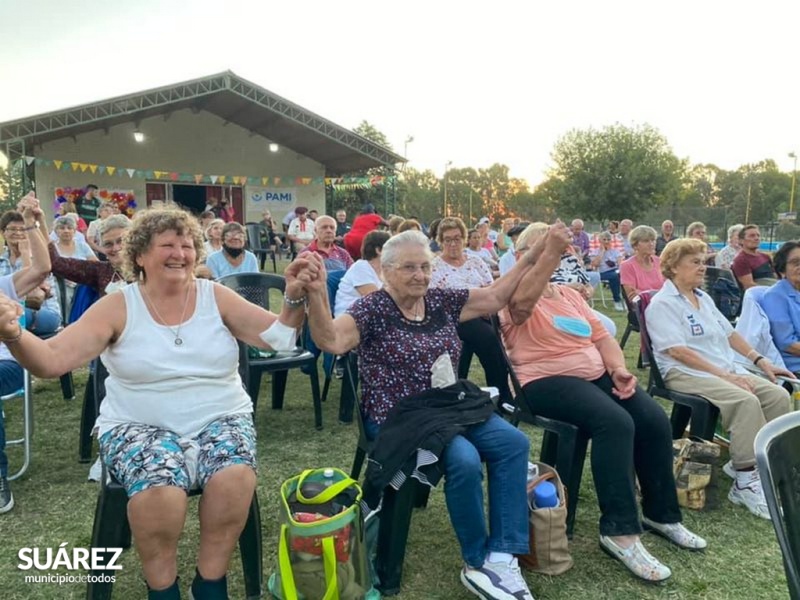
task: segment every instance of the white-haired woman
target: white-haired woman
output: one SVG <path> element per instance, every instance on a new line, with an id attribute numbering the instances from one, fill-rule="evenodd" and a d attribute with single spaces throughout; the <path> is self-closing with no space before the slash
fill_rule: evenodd
<path id="1" fill-rule="evenodd" d="M 629 238 L 634 254 L 620 265 L 620 279 L 623 291 L 631 301 L 643 291 L 654 290 L 659 290 L 665 281 L 660 269 L 660 259 L 655 254 L 657 233 L 652 227 L 642 225 L 635 228 L 630 232 Z"/>
<path id="2" fill-rule="evenodd" d="M 392 238 L 382 247 L 381 262 L 385 283 L 384 288 L 356 301 L 347 312 L 333 320 L 328 304 L 324 277 L 308 284 L 310 329 L 316 344 L 325 351 L 340 355 L 357 347 L 362 387 L 362 407 L 367 434 L 375 438 L 381 428 L 391 428 L 390 412 L 401 400 L 432 389 L 431 370 L 449 358 L 449 367 L 456 372 L 461 345 L 457 332 L 459 323 L 501 310 L 519 285 L 543 288 L 570 239 L 565 225 L 558 223 L 536 247 L 524 255 L 509 273 L 488 286 L 469 289 L 435 289 L 430 287 L 433 256 L 427 238 L 418 231 L 407 231 Z M 447 441 L 440 457 L 445 477 L 445 498 L 465 564 L 460 577 L 467 589 L 482 598 L 506 598 L 533 599 L 512 554 L 528 552 L 529 544 L 525 483 L 529 446 L 527 437 L 494 413 L 484 420 L 465 427 Z M 484 511 L 482 460 L 488 464 L 489 526 Z M 378 438 L 377 447 L 385 440 Z"/>
<path id="3" fill-rule="evenodd" d="M 734 259 L 741 249 L 741 241 L 739 237 L 740 231 L 744 228 L 744 224 L 735 224 L 728 228 L 727 232 L 728 242 L 724 248 L 718 252 L 715 258 L 715 267 L 726 269 L 731 269 L 732 264 Z"/>

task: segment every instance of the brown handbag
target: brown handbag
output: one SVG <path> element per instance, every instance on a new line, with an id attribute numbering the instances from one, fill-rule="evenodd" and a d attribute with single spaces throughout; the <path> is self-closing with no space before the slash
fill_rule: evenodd
<path id="1" fill-rule="evenodd" d="M 574 562 L 569 552 L 566 525 L 567 510 L 566 491 L 555 469 L 543 463 L 535 463 L 538 467 L 539 476 L 529 481 L 527 488 L 528 496 L 530 550 L 528 554 L 517 556 L 521 565 L 533 571 L 549 575 L 556 575 L 564 573 L 572 567 Z M 559 505 L 551 508 L 534 508 L 532 504 L 533 491 L 538 484 L 548 480 L 555 485 L 559 500 Z"/>

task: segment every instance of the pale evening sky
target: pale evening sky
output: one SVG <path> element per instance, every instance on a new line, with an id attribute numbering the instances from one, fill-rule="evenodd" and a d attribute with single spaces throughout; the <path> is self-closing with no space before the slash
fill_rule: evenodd
<path id="1" fill-rule="evenodd" d="M 229 70 L 343 126 L 353 128 L 364 118 L 385 133 L 399 155 L 409 134 L 415 138 L 408 146 L 409 165 L 441 174 L 448 160 L 456 167 L 487 167 L 496 161 L 509 165 L 512 175 L 537 183 L 544 178 L 554 142 L 570 129 L 648 122 L 666 135 L 676 154 L 697 163 L 711 162 L 726 169 L 772 157 L 783 171 L 791 170 L 790 150 L 800 151 L 800 121 L 797 117 L 798 26 L 800 2 L 768 0 L 759 2 L 675 0 L 668 2 L 564 0 L 560 2 L 493 1 L 317 2 L 297 0 L 291 2 L 182 0 L 27 0 L 23 2 L 0 1 L 0 122 Z"/>

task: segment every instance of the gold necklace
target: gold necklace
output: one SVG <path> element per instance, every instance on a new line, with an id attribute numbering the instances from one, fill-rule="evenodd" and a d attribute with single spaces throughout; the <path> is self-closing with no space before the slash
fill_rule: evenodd
<path id="1" fill-rule="evenodd" d="M 161 316 L 154 303 L 150 298 L 144 287 L 140 285 L 140 288 L 148 304 L 152 307 L 154 312 L 161 322 L 174 336 L 174 345 L 178 347 L 182 346 L 183 340 L 180 336 L 180 331 L 184 318 L 186 309 L 188 305 L 188 301 L 191 289 L 194 285 L 192 280 L 191 285 L 187 286 L 187 291 L 182 312 L 178 326 L 176 330 L 173 330 L 171 326 L 167 325 L 165 319 Z"/>

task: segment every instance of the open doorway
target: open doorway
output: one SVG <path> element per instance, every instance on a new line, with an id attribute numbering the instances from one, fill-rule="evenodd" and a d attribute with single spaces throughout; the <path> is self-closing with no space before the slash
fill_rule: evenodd
<path id="1" fill-rule="evenodd" d="M 174 201 L 181 206 L 195 215 L 199 215 L 204 211 L 207 200 L 207 186 L 182 184 L 172 184 L 172 196 Z"/>

